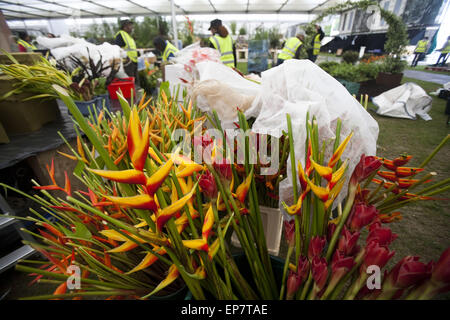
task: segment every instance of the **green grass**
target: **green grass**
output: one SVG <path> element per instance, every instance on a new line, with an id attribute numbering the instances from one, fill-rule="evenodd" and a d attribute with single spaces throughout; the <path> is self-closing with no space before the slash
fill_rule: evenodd
<path id="1" fill-rule="evenodd" d="M 401 210 L 403 217 L 402 221 L 390 224 L 393 231 L 399 234 L 399 238 L 392 244 L 392 248 L 397 252 L 393 260 L 395 262 L 405 255 L 416 255 L 421 256 L 423 261 L 436 260 L 444 250 L 450 246 L 450 229 L 449 225 L 450 211 L 450 191 L 437 196 L 444 200 L 436 201 L 425 201 L 406 207 Z M 413 120 L 385 117 L 377 115 L 373 104 L 369 104 L 369 112 L 378 122 L 380 131 L 377 146 L 377 155 L 391 159 L 403 153 L 410 154 L 414 156 L 408 165 L 418 166 L 450 132 L 450 126 L 446 126 L 447 117 L 444 113 L 446 101 L 433 96 L 432 108 L 429 113 L 432 118 L 431 122 L 420 119 Z M 446 144 L 427 166 L 427 171 L 433 171 L 437 173 L 435 180 L 440 181 L 450 176 L 450 144 Z M 404 77 L 403 82 L 413 82 L 419 85 L 428 93 L 439 89 L 440 85 Z"/>

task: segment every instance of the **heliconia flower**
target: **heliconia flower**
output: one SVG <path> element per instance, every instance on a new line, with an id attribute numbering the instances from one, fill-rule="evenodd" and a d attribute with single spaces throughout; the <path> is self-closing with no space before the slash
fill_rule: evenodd
<path id="1" fill-rule="evenodd" d="M 326 202 L 328 199 L 330 194 L 330 190 L 328 188 L 315 185 L 315 184 L 308 179 L 307 178 L 307 182 L 312 191 L 322 202 Z"/>
<path id="2" fill-rule="evenodd" d="M 195 187 L 190 192 L 169 206 L 157 212 L 156 223 L 158 230 L 162 231 L 162 228 L 168 220 L 184 207 L 184 206 L 187 202 L 193 195 L 195 191 Z"/>
<path id="3" fill-rule="evenodd" d="M 338 242 L 337 251 L 340 251 L 343 255 L 348 256 L 352 256 L 356 254 L 359 250 L 359 246 L 357 244 L 360 234 L 361 233 L 357 231 L 352 233 L 348 230 L 346 226 L 344 226 L 343 231 L 340 237 Z"/>
<path id="4" fill-rule="evenodd" d="M 156 256 L 150 252 L 148 252 L 140 263 L 135 267 L 131 270 L 126 273 L 126 274 L 130 274 L 144 269 L 149 267 L 158 260 L 157 256 Z M 155 250 L 158 254 L 163 255 L 166 253 L 165 249 L 160 247 L 156 247 Z"/>
<path id="5" fill-rule="evenodd" d="M 348 166 L 348 159 L 346 159 L 343 164 L 339 167 L 339 169 L 335 171 L 332 175 L 331 181 L 329 182 L 328 187 L 332 190 L 339 181 L 343 181 L 345 179 L 342 179 L 343 176 Z"/>
<path id="6" fill-rule="evenodd" d="M 395 171 L 397 167 L 392 160 L 384 159 L 382 159 L 383 162 L 383 166 L 388 169 L 392 171 Z"/>
<path id="7" fill-rule="evenodd" d="M 147 178 L 145 183 L 146 185 L 147 192 L 150 194 L 154 194 L 164 181 L 167 177 L 169 174 L 173 164 L 173 160 L 169 159 L 166 163 L 159 168 L 155 173 L 153 173 L 151 177 Z"/>
<path id="8" fill-rule="evenodd" d="M 118 205 L 137 209 L 152 210 L 156 210 L 157 208 L 154 197 L 150 195 L 146 194 L 141 194 L 139 195 L 127 197 L 122 197 L 106 196 L 105 194 L 105 198 Z"/>
<path id="9" fill-rule="evenodd" d="M 64 282 L 60 284 L 54 292 L 53 295 L 58 295 L 65 294 L 67 290 L 67 281 L 64 281 Z M 53 299 L 56 300 L 60 300 L 58 299 Z"/>
<path id="10" fill-rule="evenodd" d="M 335 199 L 336 199 L 343 187 L 345 182 L 345 179 L 341 179 L 331 190 L 328 197 L 327 201 L 326 202 L 325 200 L 324 207 L 326 211 L 332 204 Z"/>
<path id="11" fill-rule="evenodd" d="M 349 272 L 353 267 L 355 264 L 354 258 L 352 257 L 346 257 L 339 252 L 339 250 L 336 250 L 332 260 L 331 267 L 331 273 L 330 282 L 329 286 L 333 286 L 333 287 L 341 280 L 343 276 Z"/>
<path id="12" fill-rule="evenodd" d="M 208 252 L 209 248 L 208 244 L 206 240 L 207 239 L 195 239 L 193 240 L 182 240 L 183 245 L 188 248 L 196 250 L 202 250 Z"/>
<path id="13" fill-rule="evenodd" d="M 365 154 L 362 154 L 359 162 L 356 166 L 354 170 L 350 179 L 350 185 L 355 185 L 360 182 L 364 180 L 382 165 L 382 163 L 377 157 L 373 156 L 365 156 Z"/>
<path id="14" fill-rule="evenodd" d="M 351 132 L 338 147 L 330 159 L 327 166 L 333 168 L 337 163 L 342 155 L 348 143 L 353 135 L 353 132 Z"/>
<path id="15" fill-rule="evenodd" d="M 321 291 L 325 285 L 327 280 L 328 274 L 328 266 L 325 258 L 320 258 L 319 256 L 315 256 L 312 260 L 311 264 L 311 268 L 312 276 L 314 280 L 317 290 L 317 291 Z"/>
<path id="16" fill-rule="evenodd" d="M 380 246 L 377 242 L 373 241 L 366 245 L 364 258 L 360 269 L 361 273 L 366 272 L 367 268 L 372 265 L 377 265 L 380 269 L 383 268 L 392 257 L 395 253 L 394 251 L 390 251 L 387 247 Z"/>
<path id="17" fill-rule="evenodd" d="M 392 233 L 391 229 L 387 228 L 382 228 L 380 222 L 376 222 L 378 223 L 373 223 L 369 228 L 369 233 L 367 238 L 366 239 L 366 243 L 370 243 L 371 241 L 375 241 L 381 246 L 386 246 L 386 247 L 392 243 L 398 236 L 397 235 Z"/>
<path id="18" fill-rule="evenodd" d="M 249 189 L 252 181 L 253 175 L 253 167 L 250 173 L 246 178 L 243 183 L 238 186 L 236 190 L 236 197 L 239 201 L 243 203 L 244 202 Z"/>
<path id="19" fill-rule="evenodd" d="M 441 283 L 450 284 L 450 248 L 447 248 L 442 254 L 440 258 L 433 268 L 432 276 L 432 280 L 436 282 Z"/>
<path id="20" fill-rule="evenodd" d="M 290 270 L 289 269 L 289 273 L 286 286 L 286 299 L 291 301 L 293 297 L 298 290 L 301 284 L 302 280 L 302 278 L 298 275 L 299 274 Z"/>
<path id="21" fill-rule="evenodd" d="M 321 165 L 317 163 L 311 158 L 310 159 L 312 166 L 317 173 L 322 177 L 328 181 L 331 181 L 333 171 L 332 167 L 324 166 Z"/>
<path id="22" fill-rule="evenodd" d="M 414 184 L 420 181 L 419 179 L 400 179 L 400 177 L 397 181 L 398 186 L 403 189 L 407 189 L 413 185 Z M 428 183 L 432 181 L 432 179 L 430 179 L 423 182 L 424 183 Z"/>
<path id="23" fill-rule="evenodd" d="M 420 172 L 424 171 L 424 168 L 403 167 L 402 167 L 397 167 L 395 172 L 398 177 L 405 177 L 412 176 Z"/>
<path id="24" fill-rule="evenodd" d="M 284 223 L 285 237 L 287 242 L 290 247 L 293 247 L 295 244 L 295 236 L 294 238 L 295 232 L 295 220 L 293 219 L 289 221 L 285 220 L 284 219 Z"/>
<path id="25" fill-rule="evenodd" d="M 133 241 L 127 239 L 123 244 L 117 247 L 107 251 L 110 252 L 115 253 L 120 252 L 126 252 L 131 250 L 137 247 L 138 245 Z"/>
<path id="26" fill-rule="evenodd" d="M 217 196 L 217 187 L 216 182 L 213 175 L 208 171 L 205 171 L 200 177 L 198 182 L 202 192 L 208 197 L 214 200 Z"/>
<path id="27" fill-rule="evenodd" d="M 393 212 L 391 213 L 383 214 L 379 214 L 378 217 L 382 223 L 389 223 L 402 220 L 402 216 L 401 212 Z"/>
<path id="28" fill-rule="evenodd" d="M 65 179 L 65 188 L 63 189 L 68 196 L 69 196 L 73 195 L 71 193 L 71 187 L 70 178 L 69 180 L 68 175 L 66 171 L 64 171 Z"/>
<path id="29" fill-rule="evenodd" d="M 87 168 L 87 170 L 106 179 L 118 182 L 130 184 L 140 184 L 144 185 L 147 178 L 143 172 L 135 169 L 123 170 L 119 171 L 101 170 Z"/>
<path id="30" fill-rule="evenodd" d="M 208 252 L 208 256 L 211 261 L 213 259 L 215 255 L 218 251 L 220 247 L 219 237 L 209 246 Z"/>
<path id="31" fill-rule="evenodd" d="M 197 279 L 205 279 L 206 277 L 206 271 L 204 266 L 200 266 L 197 268 L 196 269 L 194 273 Z"/>
<path id="32" fill-rule="evenodd" d="M 307 177 L 308 179 L 307 173 L 304 171 L 300 161 L 298 161 L 298 172 L 300 184 L 303 191 L 307 189 L 306 188 L 308 187 Z M 309 159 L 309 163 L 311 162 Z"/>
<path id="33" fill-rule="evenodd" d="M 283 202 L 282 203 L 285 209 L 290 215 L 294 215 L 295 214 L 297 215 L 301 213 L 301 210 L 302 204 L 309 191 L 310 191 L 310 187 L 308 185 L 307 187 L 298 199 L 297 203 L 289 207 Z"/>
<path id="34" fill-rule="evenodd" d="M 159 164 L 162 165 L 163 162 L 162 161 L 155 151 L 152 147 L 149 147 L 149 148 L 148 152 L 151 158 Z M 167 158 L 163 155 L 162 155 L 165 161 L 167 161 Z"/>
<path id="35" fill-rule="evenodd" d="M 312 237 L 309 244 L 308 253 L 308 257 L 311 261 L 315 256 L 320 257 L 321 254 L 326 243 L 325 237 L 315 236 L 313 237 Z"/>
<path id="36" fill-rule="evenodd" d="M 205 216 L 202 228 L 202 235 L 203 239 L 208 239 L 209 236 L 211 232 L 212 228 L 214 224 L 214 213 L 212 207 L 211 203 L 205 215 Z"/>
<path id="37" fill-rule="evenodd" d="M 390 288 L 404 289 L 416 284 L 427 278 L 431 275 L 432 262 L 427 265 L 423 263 L 418 261 L 421 258 L 414 256 L 406 256 L 395 265 L 387 275 L 383 284 L 383 288 L 387 287 Z"/>
<path id="38" fill-rule="evenodd" d="M 361 229 L 365 226 L 371 223 L 378 215 L 378 211 L 374 205 L 368 205 L 364 203 L 354 203 L 353 207 L 349 217 L 347 221 L 347 225 L 348 225 L 351 231 L 357 231 Z"/>
<path id="39" fill-rule="evenodd" d="M 148 153 L 149 143 L 149 120 L 147 119 L 143 129 L 142 130 L 137 108 L 134 107 L 130 114 L 127 136 L 127 140 L 128 150 L 133 165 L 136 170 L 143 170 Z"/>
<path id="40" fill-rule="evenodd" d="M 395 173 L 396 172 L 386 171 L 378 171 L 377 174 L 383 178 L 394 182 L 398 179 Z"/>
<path id="41" fill-rule="evenodd" d="M 398 166 L 402 166 L 406 164 L 412 157 L 411 155 L 403 155 L 399 157 L 398 157 L 393 160 L 394 165 L 398 167 Z"/>
<path id="42" fill-rule="evenodd" d="M 158 285 L 149 295 L 149 296 L 152 295 L 161 290 L 169 285 L 178 278 L 179 274 L 179 272 L 175 264 L 172 264 L 169 269 L 168 273 L 165 279 L 158 284 Z"/>

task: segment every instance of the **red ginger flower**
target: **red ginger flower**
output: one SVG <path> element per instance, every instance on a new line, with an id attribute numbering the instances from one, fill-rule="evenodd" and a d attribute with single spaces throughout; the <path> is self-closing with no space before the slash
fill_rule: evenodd
<path id="1" fill-rule="evenodd" d="M 356 231 L 361 229 L 365 226 L 371 223 L 378 215 L 378 211 L 375 206 L 371 205 L 367 205 L 364 203 L 358 203 L 354 204 L 348 220 L 347 219 L 347 224 L 350 228 L 351 231 Z"/>
<path id="2" fill-rule="evenodd" d="M 388 274 L 386 278 L 384 286 L 395 287 L 393 288 L 404 289 L 416 284 L 429 277 L 431 272 L 432 263 L 426 264 L 418 261 L 420 257 L 412 256 L 408 256 L 400 260 Z"/>
<path id="3" fill-rule="evenodd" d="M 290 270 L 289 269 L 289 273 L 287 281 L 287 293 L 286 291 L 287 297 L 286 295 L 287 300 L 291 300 L 294 295 L 298 290 L 301 284 L 302 280 L 301 276 L 297 275 L 299 274 Z"/>
<path id="4" fill-rule="evenodd" d="M 232 171 L 231 164 L 225 159 L 223 159 L 219 162 L 214 162 L 213 166 L 216 171 L 220 174 L 220 176 L 229 181 L 232 179 Z"/>
<path id="5" fill-rule="evenodd" d="M 373 241 L 377 242 L 380 246 L 386 246 L 386 247 L 392 243 L 398 236 L 397 234 L 392 233 L 391 229 L 381 227 L 381 223 L 378 221 L 369 226 L 369 234 L 366 240 L 366 243 L 369 243 Z"/>
<path id="6" fill-rule="evenodd" d="M 213 199 L 217 197 L 217 186 L 215 180 L 213 176 L 209 171 L 205 171 L 200 177 L 199 181 L 199 185 L 203 193 L 208 197 Z"/>
<path id="7" fill-rule="evenodd" d="M 295 245 L 295 236 L 294 238 L 295 232 L 295 220 L 293 219 L 289 221 L 284 220 L 284 227 L 286 240 L 289 246 L 292 247 Z"/>
<path id="8" fill-rule="evenodd" d="M 311 262 L 311 266 L 312 276 L 315 282 L 318 291 L 321 291 L 325 285 L 327 280 L 328 274 L 328 266 L 325 258 L 320 258 L 316 255 Z"/>
<path id="9" fill-rule="evenodd" d="M 436 282 L 438 282 L 450 284 L 450 248 L 447 248 L 443 253 L 438 261 L 435 265 L 433 269 L 432 275 L 432 279 Z"/>
<path id="10" fill-rule="evenodd" d="M 325 237 L 315 236 L 313 237 L 312 237 L 309 244 L 308 253 L 308 257 L 311 261 L 314 257 L 320 257 L 321 254 L 326 243 Z"/>
<path id="11" fill-rule="evenodd" d="M 353 257 L 344 257 L 346 256 L 339 254 L 341 253 L 337 250 L 336 250 L 332 260 L 331 267 L 331 271 L 330 286 L 334 286 L 341 280 L 343 276 L 351 270 L 355 264 Z"/>
<path id="12" fill-rule="evenodd" d="M 372 265 L 378 266 L 381 270 L 386 264 L 392 257 L 396 253 L 393 251 L 389 251 L 389 249 L 385 247 L 381 246 L 376 242 L 372 241 L 365 248 L 366 252 L 365 253 L 364 260 L 361 266 L 361 272 L 366 272 L 367 268 Z"/>
<path id="13" fill-rule="evenodd" d="M 337 250 L 343 254 L 345 256 L 352 256 L 356 254 L 359 250 L 359 246 L 357 244 L 360 234 L 360 232 L 353 232 L 353 233 L 348 230 L 346 226 L 344 226 L 343 231 L 339 239 Z"/>
<path id="14" fill-rule="evenodd" d="M 382 164 L 382 163 L 377 157 L 373 156 L 366 156 L 362 154 L 359 162 L 355 168 L 351 177 L 350 182 L 351 185 L 355 185 L 360 182 L 364 180 L 372 173 L 379 168 Z"/>

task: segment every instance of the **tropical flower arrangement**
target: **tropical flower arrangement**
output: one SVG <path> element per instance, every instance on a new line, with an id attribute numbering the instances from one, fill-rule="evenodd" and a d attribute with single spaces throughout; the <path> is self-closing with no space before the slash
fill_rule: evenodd
<path id="1" fill-rule="evenodd" d="M 244 137 L 244 163 L 236 163 L 227 152 L 227 145 L 234 144 L 221 127 L 217 114 L 203 115 L 187 98 L 177 106 L 178 97 L 169 97 L 163 89 L 155 101 L 143 98 L 137 103 L 129 103 L 119 94 L 122 112 L 112 113 L 105 109 L 85 119 L 71 98 L 60 86 L 53 87 L 71 112 L 78 130 L 77 147 L 71 154 L 61 154 L 79 162 L 73 174 L 85 184 L 85 190 L 72 190 L 67 173 L 64 187 L 56 183 L 53 163 L 47 168 L 53 184 L 46 186 L 35 185 L 43 194 L 32 198 L 57 220 L 49 221 L 42 213 L 32 210 L 35 216 L 26 218 L 42 226 L 32 246 L 49 260 L 24 260 L 16 268 L 36 276 L 34 281 L 56 283 L 55 293 L 31 298 L 38 299 L 78 299 L 100 296 L 109 299 L 150 299 L 182 292 L 186 287 L 193 299 L 386 299 L 394 298 L 426 299 L 448 289 L 450 282 L 450 249 L 445 250 L 438 262 L 423 263 L 416 257 L 404 257 L 371 291 L 367 286 L 370 268 L 382 269 L 394 254 L 388 247 L 396 237 L 384 224 L 401 219 L 399 208 L 414 201 L 433 200 L 435 195 L 449 189 L 449 179 L 433 183 L 434 173 L 425 174 L 425 166 L 450 137 L 445 139 L 419 168 L 405 167 L 411 156 L 403 156 L 393 160 L 363 155 L 352 173 L 348 172 L 348 160 L 342 158 L 352 134 L 340 140 L 341 123 L 338 121 L 332 155 L 327 157 L 325 143 L 320 141 L 317 121 L 312 115 L 306 122 L 307 139 L 304 166 L 295 157 L 291 119 L 287 114 L 287 131 L 282 140 L 281 162 L 291 161 L 291 172 L 287 173 L 285 164 L 281 164 L 277 176 L 267 180 L 275 190 L 279 174 L 292 174 L 294 202 L 283 206 L 293 220 L 285 222 L 285 233 L 289 246 L 283 269 L 275 269 L 276 259 L 268 254 L 262 223 L 260 205 L 268 187 L 261 192 L 260 162 L 251 163 L 249 155 L 256 146 L 250 143 L 250 136 Z M 243 253 L 238 260 L 229 243 L 230 232 L 237 234 Z M 177 144 L 174 136 L 179 130 L 194 137 Z M 220 132 L 219 136 L 211 137 L 205 131 L 206 120 Z M 245 131 L 251 128 L 241 111 L 237 125 Z M 369 229 L 365 243 L 358 244 L 363 228 Z M 339 194 L 348 191 L 344 204 L 336 203 Z M 190 154 L 179 153 L 187 145 L 194 148 Z M 201 153 L 203 161 L 193 161 Z M 349 175 L 348 188 L 344 187 Z"/>

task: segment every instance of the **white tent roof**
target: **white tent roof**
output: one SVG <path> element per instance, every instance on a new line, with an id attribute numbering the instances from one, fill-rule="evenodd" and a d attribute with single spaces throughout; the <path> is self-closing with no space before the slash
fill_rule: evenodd
<path id="1" fill-rule="evenodd" d="M 90 18 L 101 17 L 161 15 L 171 15 L 171 0 L 60 0 L 56 1 L 50 0 L 0 0 L 0 8 L 7 20 L 44 19 Z M 260 13 L 278 13 L 282 14 L 293 13 L 316 13 L 345 0 L 174 0 L 177 15 L 199 14 Z"/>

